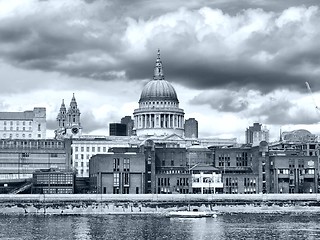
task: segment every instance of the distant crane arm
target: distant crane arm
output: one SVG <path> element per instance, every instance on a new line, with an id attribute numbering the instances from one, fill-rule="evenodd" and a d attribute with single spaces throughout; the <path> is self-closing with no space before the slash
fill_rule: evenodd
<path id="1" fill-rule="evenodd" d="M 316 109 L 319 110 L 320 110 L 319 107 L 318 107 L 313 95 L 313 93 L 310 86 L 308 82 L 305 82 L 307 88 L 311 96 Z"/>

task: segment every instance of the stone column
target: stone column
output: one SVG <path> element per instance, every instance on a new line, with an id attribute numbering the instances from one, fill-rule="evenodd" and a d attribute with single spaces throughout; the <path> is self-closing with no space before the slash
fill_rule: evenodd
<path id="1" fill-rule="evenodd" d="M 150 113 L 149 116 L 149 128 L 152 128 L 152 124 L 151 126 L 152 122 L 151 119 L 152 115 Z"/>
<path id="2" fill-rule="evenodd" d="M 163 122 L 164 128 L 168 127 L 166 125 L 166 114 L 163 114 L 163 120 L 164 118 Z"/>

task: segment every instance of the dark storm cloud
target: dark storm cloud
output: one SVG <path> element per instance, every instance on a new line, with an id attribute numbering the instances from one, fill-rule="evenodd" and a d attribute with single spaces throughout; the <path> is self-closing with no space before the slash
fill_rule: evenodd
<path id="1" fill-rule="evenodd" d="M 166 79 L 196 89 L 223 89 L 236 90 L 240 88 L 255 89 L 263 93 L 267 93 L 280 88 L 305 91 L 304 81 L 309 81 L 315 91 L 320 90 L 315 69 L 319 66 L 320 56 L 319 38 L 320 20 L 319 9 L 314 7 L 308 8 L 312 1 L 305 2 L 306 6 L 286 9 L 288 4 L 282 4 L 277 1 L 245 1 L 241 3 L 234 1 L 218 1 L 209 5 L 204 2 L 191 1 L 182 5 L 180 0 L 171 4 L 167 1 L 159 3 L 159 11 L 156 11 L 156 5 L 146 1 L 83 1 L 78 5 L 71 1 L 55 8 L 55 1 L 40 2 L 36 10 L 30 10 L 23 15 L 10 15 L 0 21 L 0 56 L 4 61 L 22 68 L 57 72 L 71 76 L 107 81 L 120 79 L 135 80 L 151 78 L 156 55 L 156 49 L 161 47 Z M 231 104 L 220 104 L 228 111 L 236 111 L 246 108 L 245 103 L 234 109 L 227 107 Z M 181 10 L 176 10 L 178 6 L 185 6 Z M 260 7 L 267 10 L 250 8 Z M 223 11 L 214 9 L 220 7 Z"/>
<path id="2" fill-rule="evenodd" d="M 250 110 L 248 115 L 252 117 L 256 116 L 262 118 L 264 123 L 267 124 L 285 125 L 286 124 L 314 124 L 319 122 L 320 116 L 319 111 L 316 115 L 316 110 L 311 113 L 307 110 L 306 106 L 299 106 L 287 100 L 283 99 L 278 100 L 273 102 L 264 102 L 260 107 L 256 108 Z"/>
<path id="3" fill-rule="evenodd" d="M 211 108 L 216 110 L 220 112 L 240 112 L 247 109 L 248 107 L 248 102 L 240 95 L 244 95 L 241 93 L 239 94 L 235 92 L 228 92 L 230 93 L 223 92 L 216 92 L 214 93 L 202 93 L 193 98 L 189 103 L 195 105 L 202 105 L 206 104 L 210 105 Z"/>

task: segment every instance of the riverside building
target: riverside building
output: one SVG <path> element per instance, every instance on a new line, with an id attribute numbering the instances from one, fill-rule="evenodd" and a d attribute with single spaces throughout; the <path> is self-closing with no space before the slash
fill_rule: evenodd
<path id="1" fill-rule="evenodd" d="M 0 138 L 3 139 L 46 139 L 46 109 L 37 107 L 31 111 L 17 112 L 0 112 Z"/>

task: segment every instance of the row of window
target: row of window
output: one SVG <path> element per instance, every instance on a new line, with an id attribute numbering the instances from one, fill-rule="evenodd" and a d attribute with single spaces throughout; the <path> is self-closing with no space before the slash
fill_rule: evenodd
<path id="1" fill-rule="evenodd" d="M 75 162 L 75 167 L 84 167 L 84 162 Z M 89 167 L 89 163 L 87 161 L 86 163 L 86 167 Z"/>
<path id="2" fill-rule="evenodd" d="M 249 178 L 244 178 L 244 186 L 255 186 L 256 184 L 256 180 L 254 177 L 253 179 Z"/>
<path id="3" fill-rule="evenodd" d="M 86 152 L 90 152 L 90 147 L 80 147 L 76 146 L 75 148 L 74 146 L 74 151 L 77 152 L 79 152 L 80 149 L 80 152 L 85 152 L 86 149 Z M 91 147 L 91 152 L 96 152 L 96 148 L 97 150 L 97 152 L 103 152 L 107 152 L 107 147 Z M 101 150 L 102 148 L 102 151 Z"/>
<path id="4" fill-rule="evenodd" d="M 19 135 L 21 134 L 16 133 L 15 137 L 18 138 L 26 138 L 27 135 L 23 133 L 24 134 Z M 4 137 L 2 138 L 8 138 L 6 137 L 13 138 L 14 134 L 11 133 L 7 135 L 5 132 L 2 136 Z M 32 136 L 32 134 L 28 134 L 28 138 L 31 138 Z M 41 134 L 38 134 L 37 137 L 40 138 L 41 138 Z"/>
<path id="5" fill-rule="evenodd" d="M 17 127 L 16 126 L 15 131 L 26 131 L 26 127 L 22 127 L 22 128 Z M 11 127 L 7 129 L 6 125 L 5 127 L 4 125 L 3 130 L 6 131 L 8 130 L 13 131 L 14 128 L 11 126 Z M 31 131 L 32 131 L 32 127 L 29 127 L 28 130 Z"/>
<path id="6" fill-rule="evenodd" d="M 305 174 L 315 174 L 315 169 L 299 169 L 299 173 L 300 175 Z M 278 169 L 278 174 L 284 174 L 288 175 L 290 172 L 290 174 L 294 174 L 294 172 L 291 168 L 290 170 L 288 169 Z"/>
<path id="7" fill-rule="evenodd" d="M 116 187 L 120 186 L 120 173 L 114 173 L 113 178 L 113 186 Z M 121 180 L 123 180 L 122 184 L 125 186 L 129 186 L 130 181 L 129 174 L 130 173 L 124 173 L 123 175 L 123 179 Z"/>
<path id="8" fill-rule="evenodd" d="M 32 125 L 32 121 L 26 121 L 28 122 L 24 121 L 10 121 L 6 122 L 8 121 L 3 121 L 3 125 L 12 125 L 10 126 L 14 125 L 15 122 L 15 125 L 22 125 L 24 126 L 28 124 L 31 126 Z"/>
<path id="9" fill-rule="evenodd" d="M 219 177 L 207 177 L 201 178 L 196 177 L 192 178 L 192 181 L 195 183 L 219 183 L 221 182 L 221 178 Z"/>
<path id="10" fill-rule="evenodd" d="M 189 171 L 185 170 L 160 170 L 159 169 L 158 174 L 189 174 Z"/>
<path id="11" fill-rule="evenodd" d="M 30 153 L 26 152 L 25 153 L 21 153 L 21 157 L 24 158 L 29 158 L 30 157 Z M 58 154 L 56 153 L 50 153 L 49 157 L 50 156 L 52 158 L 57 158 L 58 156 Z"/>
<path id="12" fill-rule="evenodd" d="M 125 172 L 130 171 L 130 158 L 124 158 L 123 161 L 123 171 Z M 118 158 L 114 158 L 113 161 L 113 171 L 120 171 L 120 159 Z"/>

